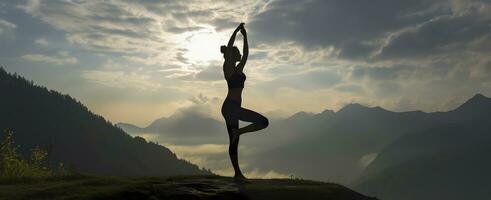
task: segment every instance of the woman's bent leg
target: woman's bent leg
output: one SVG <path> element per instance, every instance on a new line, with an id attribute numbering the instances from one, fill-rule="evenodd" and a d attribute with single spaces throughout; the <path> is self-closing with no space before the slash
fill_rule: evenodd
<path id="1" fill-rule="evenodd" d="M 241 107 L 238 114 L 239 120 L 248 122 L 252 123 L 248 125 L 237 130 L 236 130 L 239 134 L 239 135 L 250 132 L 254 132 L 265 128 L 269 125 L 269 120 L 264 116 L 254 111 L 248 109 L 242 108 Z"/>

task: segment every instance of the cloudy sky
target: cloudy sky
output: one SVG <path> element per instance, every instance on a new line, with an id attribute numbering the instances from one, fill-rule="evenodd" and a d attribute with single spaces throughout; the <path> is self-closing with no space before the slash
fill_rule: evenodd
<path id="1" fill-rule="evenodd" d="M 31 0 L 26 1 L 8 0 L 0 2 L 0 63 L 7 71 L 18 73 L 37 83 L 73 96 L 80 100 L 95 112 L 114 122 L 127 122 L 145 126 L 155 119 L 173 114 L 180 109 L 191 108 L 220 119 L 219 109 L 227 91 L 221 68 L 223 60 L 218 47 L 225 44 L 237 23 L 246 22 L 252 53 L 244 71 L 248 77 L 244 94 L 244 105 L 272 117 L 282 117 L 298 111 L 320 112 L 326 109 L 336 110 L 348 103 L 357 102 L 365 105 L 378 106 L 397 111 L 415 110 L 434 111 L 451 109 L 476 93 L 491 94 L 491 0 L 416 0 L 412 1 L 376 0 L 316 0 L 300 1 L 292 0 L 210 1 L 108 0 L 104 1 L 64 0 Z M 241 48 L 242 43 L 240 35 L 236 44 Z"/>

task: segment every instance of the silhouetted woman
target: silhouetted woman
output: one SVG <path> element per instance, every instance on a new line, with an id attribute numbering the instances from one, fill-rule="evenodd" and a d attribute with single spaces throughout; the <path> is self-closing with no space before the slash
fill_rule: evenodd
<path id="1" fill-rule="evenodd" d="M 239 181 L 247 181 L 240 169 L 238 161 L 238 150 L 239 136 L 245 133 L 257 131 L 266 128 L 269 123 L 267 118 L 256 112 L 241 107 L 241 96 L 246 78 L 245 74 L 243 72 L 248 56 L 248 44 L 246 31 L 244 27 L 244 23 L 241 23 L 232 34 L 227 46 L 221 46 L 221 51 L 224 55 L 225 60 L 223 66 L 224 76 L 227 82 L 228 88 L 228 93 L 221 110 L 222 114 L 225 119 L 230 141 L 229 148 L 229 154 L 235 173 L 234 178 Z M 243 50 L 244 55 L 242 57 L 239 50 L 234 44 L 235 38 L 238 31 L 242 33 L 244 41 Z M 239 120 L 252 123 L 244 127 L 239 128 Z"/>

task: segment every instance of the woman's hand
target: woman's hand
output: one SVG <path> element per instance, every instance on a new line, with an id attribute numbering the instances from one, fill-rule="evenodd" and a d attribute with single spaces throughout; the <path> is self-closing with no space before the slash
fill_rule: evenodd
<path id="1" fill-rule="evenodd" d="M 228 48 L 227 52 L 232 52 L 232 48 L 235 41 L 235 38 L 238 31 L 239 33 L 239 30 L 242 30 L 244 26 L 244 23 L 240 23 L 239 25 L 234 31 L 232 35 L 229 40 L 228 44 L 227 45 L 227 50 Z M 233 55 L 229 53 L 228 53 L 225 55 Z"/>
<path id="2" fill-rule="evenodd" d="M 242 29 L 240 29 L 241 34 L 244 36 L 248 35 L 247 34 L 245 27 L 242 26 Z"/>
<path id="3" fill-rule="evenodd" d="M 238 25 L 240 26 L 237 26 L 236 30 L 235 28 L 235 32 L 238 32 L 240 29 L 241 33 L 243 28 L 244 30 L 244 22 L 243 22 Z"/>

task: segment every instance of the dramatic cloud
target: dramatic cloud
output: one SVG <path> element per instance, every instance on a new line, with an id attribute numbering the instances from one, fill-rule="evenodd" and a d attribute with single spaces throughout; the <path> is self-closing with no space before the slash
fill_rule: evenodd
<path id="1" fill-rule="evenodd" d="M 223 80 L 224 78 L 223 74 L 222 69 L 221 67 L 216 67 L 210 66 L 197 73 L 195 76 L 196 79 L 201 80 L 208 81 L 212 81 Z"/>
<path id="2" fill-rule="evenodd" d="M 265 3 L 258 1 L 254 3 L 243 3 L 241 12 L 231 12 L 226 2 L 214 2 L 215 8 L 203 7 L 207 2 L 197 3 L 199 2 L 147 1 L 56 1 L 29 1 L 16 7 L 30 14 L 41 19 L 45 22 L 60 30 L 66 32 L 66 40 L 72 43 L 94 51 L 110 52 L 137 56 L 143 59 L 159 60 L 159 64 L 163 65 L 180 64 L 184 57 L 178 55 L 194 50 L 177 46 L 188 42 L 191 46 L 197 42 L 188 39 L 201 34 L 203 30 L 213 31 L 215 27 L 221 27 L 225 26 L 219 19 L 226 18 L 237 19 L 241 14 L 243 18 L 258 12 L 257 8 Z M 227 39 L 224 37 L 220 37 L 222 41 Z M 238 22 L 234 22 L 230 24 L 236 25 Z M 207 37 L 215 37 L 217 34 Z M 193 56 L 199 55 L 195 52 Z M 202 37 L 200 41 L 205 41 Z"/>
<path id="3" fill-rule="evenodd" d="M 384 58 L 403 58 L 408 59 L 416 57 L 427 56 L 448 53 L 461 53 L 464 51 L 469 49 L 469 44 L 474 40 L 482 40 L 482 38 L 490 37 L 490 29 L 491 19 L 484 19 L 477 13 L 470 13 L 465 15 L 455 16 L 443 16 L 427 22 L 417 27 L 403 32 L 393 36 L 388 43 L 381 51 L 380 56 Z"/>
<path id="4" fill-rule="evenodd" d="M 74 64 L 78 63 L 78 59 L 75 57 L 70 56 L 67 52 L 60 52 L 55 56 L 51 56 L 39 54 L 27 54 L 22 56 L 23 59 L 33 62 L 43 62 L 51 64 L 60 65 L 67 65 Z"/>
<path id="5" fill-rule="evenodd" d="M 126 73 L 122 71 L 100 71 L 91 70 L 83 72 L 83 77 L 92 82 L 100 84 L 108 87 L 121 88 L 132 88 L 144 90 L 154 90 L 160 87 L 160 85 L 149 80 L 149 76 L 143 74 L 131 73 Z"/>
<path id="6" fill-rule="evenodd" d="M 0 19 L 0 35 L 1 35 L 14 29 L 17 27 L 16 25 L 12 23 L 5 20 Z"/>
<path id="7" fill-rule="evenodd" d="M 38 38 L 40 39 L 36 39 L 35 42 L 36 44 L 44 46 L 46 46 L 50 43 L 44 38 Z"/>
<path id="8" fill-rule="evenodd" d="M 57 73 L 55 68 L 40 72 L 42 63 L 70 66 L 70 84 L 56 84 L 54 90 L 75 91 L 95 108 L 111 116 L 112 121 L 126 121 L 131 115 L 125 110 L 136 110 L 127 106 L 141 105 L 139 110 L 144 116 L 134 116 L 131 121 L 148 124 L 159 115 L 166 116 L 181 112 L 186 105 L 195 110 L 188 99 L 204 93 L 207 97 L 224 99 L 227 90 L 221 69 L 223 60 L 218 47 L 226 43 L 233 29 L 240 22 L 245 22 L 249 35 L 250 55 L 245 71 L 247 79 L 244 95 L 244 106 L 261 112 L 282 113 L 283 117 L 298 111 L 318 112 L 327 108 L 335 110 L 348 103 L 354 102 L 383 107 L 399 111 L 421 109 L 426 111 L 447 110 L 456 105 L 462 98 L 478 92 L 488 94 L 491 89 L 491 62 L 488 55 L 491 51 L 491 3 L 486 0 L 427 0 L 405 1 L 381 0 L 368 1 L 340 0 L 317 0 L 305 1 L 283 0 L 219 1 L 130 1 L 101 1 L 28 0 L 1 4 L 0 34 L 15 37 L 0 37 L 5 44 L 16 47 L 12 51 L 2 50 L 8 57 L 1 60 L 11 72 L 22 70 L 26 74 L 47 84 L 51 83 L 44 73 Z M 221 118 L 219 102 L 208 105 L 207 114 L 216 119 Z M 242 37 L 239 33 L 235 45 L 242 50 Z M 132 102 L 120 102 L 122 98 L 132 98 Z M 60 55 L 60 51 L 71 53 L 66 56 Z M 153 105 L 166 110 L 150 109 Z M 172 91 L 172 96 L 162 92 Z M 106 97 L 89 98 L 90 95 Z M 33 68 L 19 68 L 20 65 Z"/>
<path id="9" fill-rule="evenodd" d="M 320 70 L 316 70 L 314 71 L 310 71 L 298 74 L 289 75 L 278 78 L 271 81 L 266 82 L 261 86 L 273 88 L 294 88 L 300 90 L 307 90 L 324 89 L 332 87 L 337 84 L 342 82 L 342 77 L 334 71 Z"/>
<path id="10" fill-rule="evenodd" d="M 36 12 L 40 5 L 40 0 L 27 0 L 25 4 L 21 4 L 17 5 L 17 7 L 23 10 L 28 13 L 32 13 Z"/>
<path id="11" fill-rule="evenodd" d="M 194 163 L 204 167 L 212 169 L 214 173 L 226 176 L 233 176 L 234 174 L 233 168 L 230 167 L 230 161 L 228 155 L 228 144 L 203 144 L 201 145 L 168 145 L 166 146 L 178 155 L 179 157 L 184 158 Z M 252 178 L 289 178 L 289 175 L 282 174 L 277 172 L 273 170 L 262 170 L 258 169 L 253 166 L 248 166 L 247 164 L 248 162 L 247 157 L 250 151 L 247 147 L 241 146 L 240 151 L 246 156 L 246 160 L 242 159 L 242 166 L 243 172 L 247 177 Z"/>
<path id="12" fill-rule="evenodd" d="M 411 25 L 423 22 L 443 12 L 444 8 L 440 8 L 439 2 L 421 0 L 408 2 L 400 1 L 383 0 L 369 1 L 345 1 L 341 0 L 327 1 L 318 0 L 308 1 L 302 1 L 285 0 L 281 1 L 275 1 L 268 6 L 268 11 L 260 14 L 252 21 L 251 25 L 254 29 L 254 36 L 268 42 L 275 42 L 285 40 L 291 40 L 308 47 L 333 46 L 342 50 L 341 55 L 344 51 L 352 53 L 365 53 L 360 55 L 369 55 L 366 51 L 374 48 L 379 41 L 375 41 L 381 39 L 387 34 L 404 28 Z M 421 12 L 429 8 L 433 12 Z M 346 56 L 354 56 L 357 54 L 346 54 Z"/>

